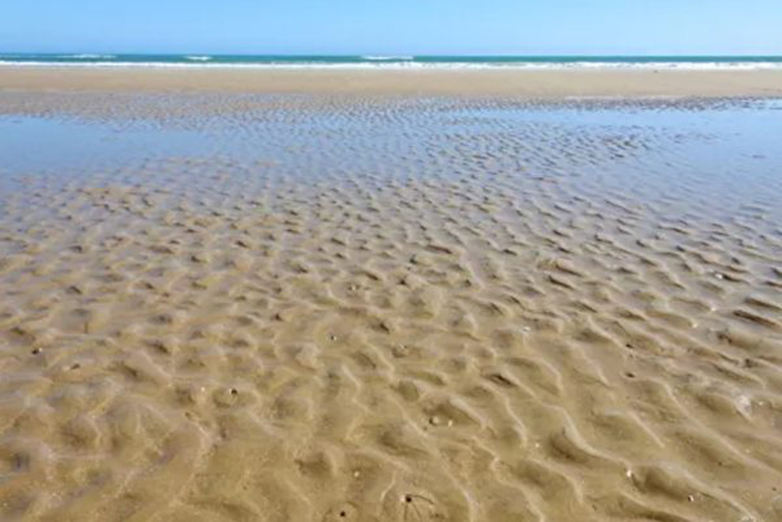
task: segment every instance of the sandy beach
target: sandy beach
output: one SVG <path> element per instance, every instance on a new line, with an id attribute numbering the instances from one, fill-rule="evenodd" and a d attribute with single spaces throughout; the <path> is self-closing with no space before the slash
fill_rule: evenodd
<path id="1" fill-rule="evenodd" d="M 782 70 L 721 71 L 717 70 L 542 70 L 409 70 L 257 69 L 112 67 L 108 68 L 82 67 L 0 66 L 0 89 L 33 92 L 48 91 L 129 92 L 245 92 L 270 93 L 426 95 L 475 96 L 506 96 L 557 99 L 564 97 L 726 97 L 782 96 Z"/>
<path id="2" fill-rule="evenodd" d="M 782 520 L 782 159 L 775 139 L 782 131 L 782 72 L 459 72 L 124 70 L 0 67 L 0 521 L 476 521 L 666 521 L 772 522 Z"/>

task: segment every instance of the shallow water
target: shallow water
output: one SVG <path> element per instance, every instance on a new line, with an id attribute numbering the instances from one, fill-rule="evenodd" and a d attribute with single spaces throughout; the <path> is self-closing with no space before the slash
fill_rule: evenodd
<path id="1" fill-rule="evenodd" d="M 350 103 L 317 104 L 307 97 L 236 97 L 250 107 L 247 112 L 199 114 L 199 105 L 220 105 L 225 101 L 213 96 L 189 96 L 184 116 L 167 114 L 167 105 L 181 103 L 175 99 L 134 97 L 134 103 L 155 106 L 154 114 L 132 114 L 133 106 L 127 109 L 130 114 L 85 114 L 0 116 L 0 167 L 9 173 L 41 174 L 73 181 L 99 176 L 109 183 L 117 172 L 142 169 L 151 162 L 175 159 L 226 161 L 246 169 L 259 162 L 273 166 L 274 175 L 284 179 L 339 179 L 343 174 L 362 173 L 378 178 L 427 180 L 493 173 L 512 176 L 522 170 L 561 177 L 584 176 L 584 185 L 595 184 L 598 190 L 619 190 L 648 200 L 670 196 L 732 214 L 743 204 L 773 204 L 780 193 L 780 158 L 777 143 L 782 126 L 777 100 L 734 102 L 646 103 L 574 102 L 569 105 L 473 103 L 433 99 L 350 107 Z M 185 184 L 193 181 L 186 168 L 176 174 Z M 261 180 L 273 174 L 265 171 L 257 176 Z M 156 183 L 155 176 L 145 182 Z"/>
<path id="2" fill-rule="evenodd" d="M 502 100 L 240 95 L 104 95 L 3 93 L 0 107 L 0 519 L 63 520 L 775 520 L 782 516 L 782 204 L 782 120 L 778 101 L 575 101 L 547 104 Z"/>

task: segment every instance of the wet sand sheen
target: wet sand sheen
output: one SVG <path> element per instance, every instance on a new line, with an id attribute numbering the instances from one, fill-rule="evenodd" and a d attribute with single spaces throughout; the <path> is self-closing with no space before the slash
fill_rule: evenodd
<path id="1" fill-rule="evenodd" d="M 743 108 L 705 102 L 527 105 L 518 101 L 298 96 L 3 93 L 0 97 L 0 131 L 23 136 L 24 125 L 89 144 L 95 154 L 53 163 L 24 156 L 25 139 L 13 144 L 20 163 L 3 160 L 0 206 L 0 520 L 522 521 L 599 520 L 776 520 L 782 517 L 782 244 L 778 203 L 782 190 L 773 143 L 741 140 L 739 122 L 764 122 L 772 107 Z M 182 144 L 175 132 L 193 133 Z"/>

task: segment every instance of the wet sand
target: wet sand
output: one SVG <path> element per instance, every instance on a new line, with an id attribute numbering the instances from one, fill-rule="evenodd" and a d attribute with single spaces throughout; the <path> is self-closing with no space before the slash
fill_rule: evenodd
<path id="1" fill-rule="evenodd" d="M 0 92 L 0 520 L 66 521 L 627 521 L 770 521 L 782 520 L 782 158 L 775 138 L 782 129 L 780 104 L 772 100 L 640 100 L 543 103 L 515 99 L 303 94 L 49 92 Z M 82 89 L 68 79 L 87 73 L 67 71 L 56 90 Z M 113 85 L 131 86 L 123 72 Z M 0 71 L 3 88 L 16 81 Z"/>
<path id="2" fill-rule="evenodd" d="M 505 96 L 542 98 L 583 97 L 719 97 L 782 96 L 782 70 L 721 71 L 717 70 L 551 70 L 545 71 L 523 70 L 415 70 L 239 69 L 105 68 L 0 66 L 0 90 L 19 90 L 27 92 L 54 91 L 87 91 L 110 92 L 114 91 L 151 92 L 181 91 L 194 92 L 248 92 L 275 93 L 485 96 Z"/>

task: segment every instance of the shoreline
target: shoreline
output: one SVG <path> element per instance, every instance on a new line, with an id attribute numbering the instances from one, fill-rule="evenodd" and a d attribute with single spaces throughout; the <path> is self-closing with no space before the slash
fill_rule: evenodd
<path id="1" fill-rule="evenodd" d="M 92 67 L 18 66 L 0 65 L 0 91 L 53 92 L 216 92 L 251 93 L 400 95 L 495 96 L 550 99 L 577 97 L 616 97 L 635 98 L 668 97 L 679 98 L 782 97 L 782 70 L 652 70 L 582 69 L 576 70 L 414 69 L 328 69 L 218 68 Z"/>

